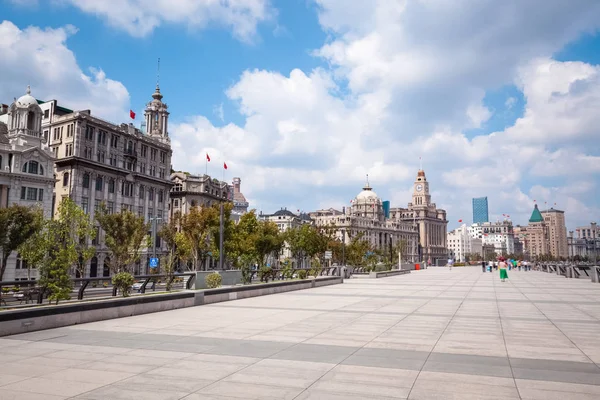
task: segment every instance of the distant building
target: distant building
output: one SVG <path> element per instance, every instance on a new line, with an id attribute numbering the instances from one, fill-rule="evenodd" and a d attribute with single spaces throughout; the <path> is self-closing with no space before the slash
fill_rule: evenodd
<path id="1" fill-rule="evenodd" d="M 232 214 L 235 214 L 236 218 L 244 214 L 248 211 L 249 204 L 245 197 L 241 191 L 241 178 L 237 177 L 234 177 L 233 180 L 232 192 L 233 210 Z"/>
<path id="2" fill-rule="evenodd" d="M 201 175 L 193 175 L 183 172 L 176 172 L 169 176 L 173 185 L 169 194 L 170 200 L 169 218 L 172 218 L 175 213 L 179 211 L 182 215 L 188 213 L 192 207 L 203 207 L 230 201 L 230 194 L 232 190 L 229 185 L 225 182 L 214 179 L 205 174 Z"/>
<path id="3" fill-rule="evenodd" d="M 488 197 L 481 197 L 479 198 L 473 198 L 472 200 L 473 222 L 474 224 L 478 223 L 482 223 L 489 222 L 488 205 Z"/>
<path id="4" fill-rule="evenodd" d="M 567 258 L 573 254 L 573 250 L 569 250 L 569 243 L 575 243 L 568 239 L 567 235 L 564 212 L 553 208 L 544 211 L 540 211 L 536 203 L 527 227 L 522 227 L 519 226 L 515 228 L 515 234 L 523 244 L 524 253 L 532 257 L 537 257 L 545 255 L 551 255 L 556 258 Z"/>
<path id="5" fill-rule="evenodd" d="M 282 208 L 272 214 L 263 214 L 261 211 L 258 216 L 258 219 L 272 222 L 276 224 L 280 232 L 285 232 L 291 229 L 297 228 L 304 224 L 312 224 L 313 222 L 309 215 L 305 213 L 300 213 L 296 214 L 290 211 L 286 208 Z M 284 245 L 284 247 L 276 259 L 270 259 L 269 262 L 273 262 L 282 261 L 287 258 L 291 258 L 292 254 L 288 247 Z M 296 259 L 291 261 L 295 263 Z"/>
<path id="6" fill-rule="evenodd" d="M 432 201 L 427 180 L 423 170 L 419 170 L 413 186 L 412 202 L 408 204 L 408 208 L 390 208 L 390 219 L 406 223 L 415 223 L 419 234 L 419 250 L 418 252 L 420 261 L 427 262 L 433 265 L 442 264 L 446 263 L 448 254 L 447 243 L 447 226 L 446 211 L 442 209 L 438 209 Z"/>
<path id="7" fill-rule="evenodd" d="M 569 256 L 568 248 L 566 224 L 564 211 L 554 209 L 553 207 L 549 209 L 541 212 L 544 219 L 544 222 L 548 228 L 549 247 L 551 255 L 557 258 L 565 258 Z"/>
<path id="8" fill-rule="evenodd" d="M 495 254 L 498 255 L 515 254 L 514 239 L 514 234 L 512 222 L 508 220 L 503 221 L 478 223 L 474 224 L 467 228 L 471 237 L 475 239 L 480 239 L 483 245 L 487 246 L 488 250 L 493 246 Z"/>
<path id="9" fill-rule="evenodd" d="M 360 235 L 362 239 L 368 241 L 373 248 L 383 250 L 384 254 L 389 254 L 390 249 L 402 243 L 404 250 L 403 259 L 409 261 L 417 261 L 418 253 L 418 237 L 416 225 L 411 221 L 407 222 L 396 219 L 385 218 L 386 208 L 385 202 L 380 199 L 367 182 L 362 191 L 352 200 L 352 204 L 348 211 L 345 207 L 342 211 L 332 209 L 316 211 L 309 213 L 316 226 L 334 226 L 337 239 L 347 244 Z"/>
<path id="10" fill-rule="evenodd" d="M 449 257 L 458 262 L 465 262 L 468 254 L 473 254 L 482 255 L 482 239 L 471 237 L 468 226 L 466 225 L 462 225 L 454 230 L 447 233 L 447 244 L 449 252 Z"/>

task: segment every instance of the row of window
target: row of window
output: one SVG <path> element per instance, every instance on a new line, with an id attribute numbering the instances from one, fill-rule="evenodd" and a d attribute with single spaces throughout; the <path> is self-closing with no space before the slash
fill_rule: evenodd
<path id="1" fill-rule="evenodd" d="M 121 192 L 123 196 L 132 197 L 134 196 L 134 184 L 130 182 L 122 182 Z M 104 187 L 104 177 L 98 176 L 95 180 L 95 191 L 103 191 Z M 84 173 L 82 183 L 82 187 L 88 189 L 90 188 L 91 175 L 88 173 Z M 108 179 L 108 193 L 115 193 L 115 179 Z M 140 185 L 139 192 L 139 198 L 144 199 L 145 197 L 146 189 L 144 185 Z M 155 189 L 150 187 L 147 191 L 149 200 L 152 201 L 154 200 Z M 164 200 L 164 191 L 160 189 L 157 193 L 158 201 L 161 204 Z M 65 172 L 63 175 L 63 186 L 68 186 L 69 182 L 69 173 Z"/>
<path id="2" fill-rule="evenodd" d="M 43 194 L 44 190 L 42 189 L 27 187 L 21 187 L 21 194 L 20 199 L 22 200 L 35 201 L 43 201 Z"/>
<path id="3" fill-rule="evenodd" d="M 95 128 L 87 125 L 85 133 L 85 140 L 90 141 L 94 141 L 94 135 L 98 144 L 105 145 L 107 144 L 107 132 L 103 130 L 99 129 L 96 135 L 95 134 Z M 157 161 L 160 155 L 160 163 L 167 164 L 167 152 L 163 151 L 159 153 L 158 149 L 150 148 L 150 157 L 151 161 Z M 130 140 L 124 143 L 123 150 L 128 154 L 135 154 L 137 144 Z M 110 141 L 110 147 L 118 148 L 120 139 L 119 135 L 115 134 L 111 134 Z M 148 146 L 143 144 L 140 146 L 140 156 L 145 159 L 148 155 Z M 58 130 L 63 128 L 54 128 Z"/>

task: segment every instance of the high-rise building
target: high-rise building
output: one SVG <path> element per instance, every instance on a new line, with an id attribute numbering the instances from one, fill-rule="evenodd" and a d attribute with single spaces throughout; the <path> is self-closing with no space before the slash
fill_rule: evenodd
<path id="1" fill-rule="evenodd" d="M 568 248 L 567 233 L 564 211 L 554 209 L 553 207 L 549 209 L 541 212 L 541 213 L 548 228 L 549 248 L 551 255 L 556 258 L 565 258 L 569 256 Z"/>
<path id="2" fill-rule="evenodd" d="M 473 220 L 473 224 L 489 222 L 488 205 L 488 197 L 482 197 L 478 198 L 472 198 Z"/>

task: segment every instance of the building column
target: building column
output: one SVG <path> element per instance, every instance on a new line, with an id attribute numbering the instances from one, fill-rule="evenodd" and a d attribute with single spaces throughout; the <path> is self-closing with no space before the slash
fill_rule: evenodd
<path id="1" fill-rule="evenodd" d="M 0 208 L 3 208 L 8 207 L 8 187 L 4 185 L 0 185 Z"/>

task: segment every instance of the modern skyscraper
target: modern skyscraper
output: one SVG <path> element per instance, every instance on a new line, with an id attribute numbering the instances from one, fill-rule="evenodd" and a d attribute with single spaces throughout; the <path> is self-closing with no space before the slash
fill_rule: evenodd
<path id="1" fill-rule="evenodd" d="M 473 223 L 480 223 L 489 222 L 488 205 L 488 201 L 487 197 L 482 197 L 478 198 L 472 198 L 473 212 Z"/>

